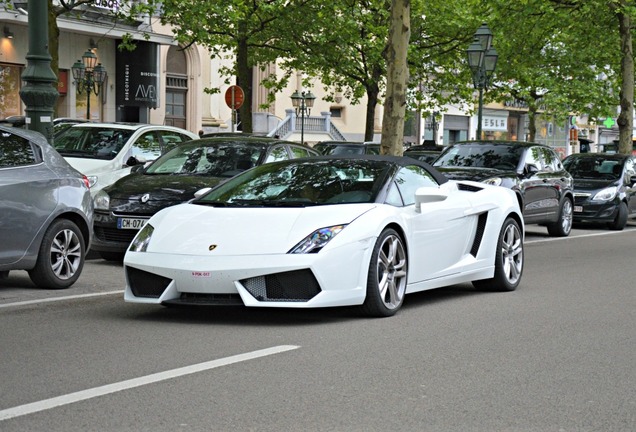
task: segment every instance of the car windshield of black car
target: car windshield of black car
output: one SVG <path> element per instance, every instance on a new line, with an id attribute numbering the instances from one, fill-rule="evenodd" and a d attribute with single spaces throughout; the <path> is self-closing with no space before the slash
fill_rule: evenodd
<path id="1" fill-rule="evenodd" d="M 480 143 L 473 145 L 457 145 L 452 147 L 441 155 L 435 162 L 433 166 L 444 167 L 466 167 L 483 168 L 506 169 L 515 169 L 518 165 L 522 152 L 522 148 L 517 146 L 509 145 L 491 145 L 484 143 Z"/>
<path id="2" fill-rule="evenodd" d="M 162 174 L 191 175 L 219 177 L 231 177 L 256 165 L 261 158 L 265 150 L 264 146 L 251 143 L 243 143 L 234 141 L 201 145 L 196 140 L 189 144 L 175 147 L 157 160 L 147 168 L 146 174 Z"/>

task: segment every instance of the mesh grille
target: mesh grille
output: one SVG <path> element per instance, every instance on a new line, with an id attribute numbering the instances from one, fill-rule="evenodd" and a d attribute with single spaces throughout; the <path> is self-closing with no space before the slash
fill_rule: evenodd
<path id="1" fill-rule="evenodd" d="M 121 229 L 107 228 L 96 226 L 94 228 L 94 233 L 97 238 L 102 241 L 115 242 L 119 242 L 129 244 L 131 243 L 138 231 L 138 230 L 129 229 L 123 230 Z"/>
<path id="2" fill-rule="evenodd" d="M 310 270 L 306 269 L 262 276 L 246 279 L 240 281 L 247 291 L 255 298 L 260 301 L 308 301 L 320 292 L 319 284 Z"/>
<path id="3" fill-rule="evenodd" d="M 470 254 L 476 257 L 480 247 L 483 237 L 487 220 L 488 213 L 483 213 L 479 215 L 474 241 L 471 249 Z"/>
<path id="4" fill-rule="evenodd" d="M 156 298 L 160 297 L 172 280 L 155 274 L 131 267 L 126 267 L 126 270 L 130 286 L 133 293 L 136 297 L 141 297 Z"/>

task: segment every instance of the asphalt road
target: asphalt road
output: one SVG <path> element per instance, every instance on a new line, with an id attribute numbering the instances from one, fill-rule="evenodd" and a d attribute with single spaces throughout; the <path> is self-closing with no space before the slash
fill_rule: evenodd
<path id="1" fill-rule="evenodd" d="M 122 300 L 123 276 L 121 265 L 95 260 L 89 261 L 79 282 L 65 292 L 35 289 L 24 272 L 14 272 L 0 283 L 0 431 L 490 431 L 636 431 L 636 309 L 634 253 L 636 226 L 618 233 L 599 229 L 577 229 L 566 239 L 549 238 L 542 227 L 531 227 L 526 240 L 526 262 L 522 284 L 514 293 L 479 293 L 467 284 L 408 296 L 400 313 L 389 319 L 367 319 L 348 308 L 300 311 L 238 308 L 167 309 L 162 307 L 127 304 Z"/>

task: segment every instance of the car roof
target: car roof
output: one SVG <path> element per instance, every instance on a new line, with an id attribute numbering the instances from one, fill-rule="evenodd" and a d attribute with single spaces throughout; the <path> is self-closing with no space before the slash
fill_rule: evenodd
<path id="1" fill-rule="evenodd" d="M 543 144 L 531 142 L 519 141 L 493 140 L 471 140 L 469 141 L 464 141 L 456 142 L 450 146 L 459 146 L 480 144 L 484 144 L 498 146 L 511 146 L 524 148 L 540 146 L 550 148 L 552 147 Z"/>
<path id="2" fill-rule="evenodd" d="M 233 136 L 212 136 L 199 138 L 192 141 L 197 141 L 202 144 L 206 143 L 223 142 L 235 141 L 236 142 L 260 144 L 289 144 L 303 147 L 311 149 L 311 147 L 306 144 L 298 142 L 284 140 L 277 138 L 263 136 L 243 135 L 235 135 Z"/>
<path id="3" fill-rule="evenodd" d="M 102 122 L 98 123 L 94 122 L 86 122 L 84 123 L 79 123 L 70 127 L 73 128 L 113 128 L 118 129 L 137 130 L 145 128 L 168 130 L 183 132 L 185 132 L 194 136 L 198 136 L 198 135 L 184 129 L 172 126 L 164 125 L 158 125 L 142 123 L 116 122 Z"/>
<path id="4" fill-rule="evenodd" d="M 414 165 L 419 166 L 427 170 L 435 179 L 440 184 L 446 183 L 449 180 L 433 166 L 420 160 L 404 156 L 381 155 L 365 154 L 358 154 L 356 155 L 323 155 L 297 159 L 291 159 L 288 161 L 322 161 L 345 160 L 359 160 L 384 161 L 399 167 L 412 166 Z"/>
<path id="5" fill-rule="evenodd" d="M 16 135 L 26 139 L 34 142 L 40 145 L 46 145 L 49 143 L 44 136 L 40 132 L 33 130 L 26 129 L 0 125 L 0 130 L 15 134 Z"/>
<path id="6" fill-rule="evenodd" d="M 575 154 L 568 155 L 567 158 L 597 158 L 601 157 L 608 160 L 623 160 L 634 156 L 630 154 L 610 153 L 573 153 Z"/>

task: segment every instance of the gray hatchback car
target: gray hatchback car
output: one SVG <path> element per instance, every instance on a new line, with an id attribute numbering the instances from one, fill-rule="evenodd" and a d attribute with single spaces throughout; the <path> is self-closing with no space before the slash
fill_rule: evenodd
<path id="1" fill-rule="evenodd" d="M 71 167 L 40 133 L 17 128 L 0 126 L 0 277 L 7 277 L 10 270 L 26 270 L 35 285 L 42 288 L 57 289 L 69 288 L 79 278 L 90 246 L 93 224 L 93 206 L 87 178 Z"/>

